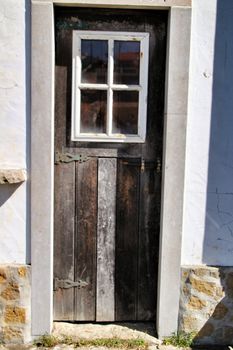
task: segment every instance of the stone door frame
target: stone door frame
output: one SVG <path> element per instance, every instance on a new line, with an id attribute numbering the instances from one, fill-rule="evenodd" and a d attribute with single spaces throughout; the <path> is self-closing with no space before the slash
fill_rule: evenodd
<path id="1" fill-rule="evenodd" d="M 54 186 L 53 182 L 54 164 L 54 85 L 55 50 L 54 43 L 54 5 L 93 7 L 105 7 L 143 9 L 164 9 L 169 10 L 167 49 L 165 102 L 162 189 L 159 272 L 157 306 L 157 331 L 160 338 L 177 331 L 180 287 L 181 243 L 183 224 L 183 205 L 187 117 L 188 103 L 188 85 L 191 18 L 191 0 L 45 0 L 31 0 L 32 6 L 32 43 L 31 47 L 32 67 L 31 122 L 31 250 L 32 276 L 32 336 L 36 336 L 51 332 L 53 320 L 53 206 Z"/>

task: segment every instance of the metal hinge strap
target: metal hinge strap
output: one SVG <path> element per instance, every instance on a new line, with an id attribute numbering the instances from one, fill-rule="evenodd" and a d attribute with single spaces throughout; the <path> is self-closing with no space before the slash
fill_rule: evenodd
<path id="1" fill-rule="evenodd" d="M 65 280 L 61 280 L 57 278 L 54 278 L 54 291 L 57 291 L 59 289 L 66 289 L 75 287 L 79 289 L 84 288 L 88 286 L 88 283 L 86 281 L 80 280 L 80 279 L 76 281 L 72 281 L 67 279 Z"/>
<path id="2" fill-rule="evenodd" d="M 91 158 L 80 154 L 79 154 L 61 153 L 57 151 L 55 153 L 55 164 L 64 163 L 69 163 L 74 161 L 80 163 L 86 162 L 86 161 L 90 159 Z"/>

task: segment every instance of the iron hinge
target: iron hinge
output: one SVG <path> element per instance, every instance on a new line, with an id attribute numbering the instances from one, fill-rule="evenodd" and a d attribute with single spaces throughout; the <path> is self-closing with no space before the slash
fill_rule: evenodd
<path id="1" fill-rule="evenodd" d="M 156 171 L 157 173 L 161 173 L 161 160 L 158 156 L 157 158 L 157 162 Z"/>
<path id="2" fill-rule="evenodd" d="M 145 159 L 141 158 L 141 172 L 144 172 L 145 170 Z"/>
<path id="3" fill-rule="evenodd" d="M 67 279 L 65 280 L 60 279 L 56 278 L 54 278 L 54 286 L 53 290 L 56 291 L 59 289 L 67 289 L 75 287 L 79 289 L 84 288 L 88 286 L 88 282 L 81 280 L 80 279 L 76 281 L 72 281 Z"/>
<path id="4" fill-rule="evenodd" d="M 57 151 L 55 153 L 55 164 L 64 163 L 69 163 L 74 161 L 80 163 L 82 163 L 87 161 L 91 158 L 80 154 L 79 154 L 61 153 Z"/>

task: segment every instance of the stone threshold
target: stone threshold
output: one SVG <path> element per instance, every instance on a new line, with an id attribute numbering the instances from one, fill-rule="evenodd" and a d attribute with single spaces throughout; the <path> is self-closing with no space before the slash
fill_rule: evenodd
<path id="1" fill-rule="evenodd" d="M 114 338 L 125 339 L 142 339 L 150 345 L 161 345 L 161 341 L 155 337 L 156 333 L 155 328 L 155 324 L 150 322 L 145 323 L 141 322 L 137 323 L 132 322 L 116 323 L 105 323 L 101 324 L 93 323 L 80 323 L 58 322 L 54 322 L 53 326 L 53 330 L 52 334 L 58 337 L 62 335 L 71 337 L 75 340 L 76 339 L 85 339 L 89 340 L 94 339 L 106 338 L 110 339 Z"/>
<path id="2" fill-rule="evenodd" d="M 118 350 L 124 350 L 123 348 L 119 348 L 99 347 L 76 347 L 76 348 L 71 345 L 55 345 L 57 346 L 47 348 L 43 347 L 38 347 L 31 345 L 21 345 L 11 344 L 13 345 L 9 345 L 3 346 L 5 345 L 0 345 L 0 350 L 34 350 L 41 349 L 46 350 L 44 349 L 59 350 L 71 350 L 75 349 L 82 350 Z M 183 348 L 177 348 L 172 346 L 154 345 L 155 346 L 150 346 L 149 345 L 148 350 L 193 350 L 189 348 L 181 349 Z M 134 349 L 130 349 L 133 350 L 139 350 L 136 348 Z M 129 349 L 124 349 L 127 350 Z"/>

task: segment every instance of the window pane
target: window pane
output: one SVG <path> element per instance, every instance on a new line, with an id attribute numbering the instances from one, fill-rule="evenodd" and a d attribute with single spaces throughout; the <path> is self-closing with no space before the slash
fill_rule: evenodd
<path id="1" fill-rule="evenodd" d="M 107 83 L 107 72 L 108 50 L 108 41 L 104 40 L 81 40 L 81 50 L 82 72 L 82 76 L 81 81 L 84 83 Z"/>
<path id="2" fill-rule="evenodd" d="M 139 67 L 140 61 L 139 63 L 140 57 L 140 42 L 132 41 L 114 41 L 114 83 L 119 84 L 139 84 Z"/>
<path id="3" fill-rule="evenodd" d="M 81 110 L 80 133 L 106 133 L 106 116 L 107 96 L 107 92 L 98 90 L 81 90 Z"/>
<path id="4" fill-rule="evenodd" d="M 113 128 L 112 133 L 132 134 L 138 134 L 138 99 L 139 95 L 137 91 L 114 91 L 113 96 Z"/>

